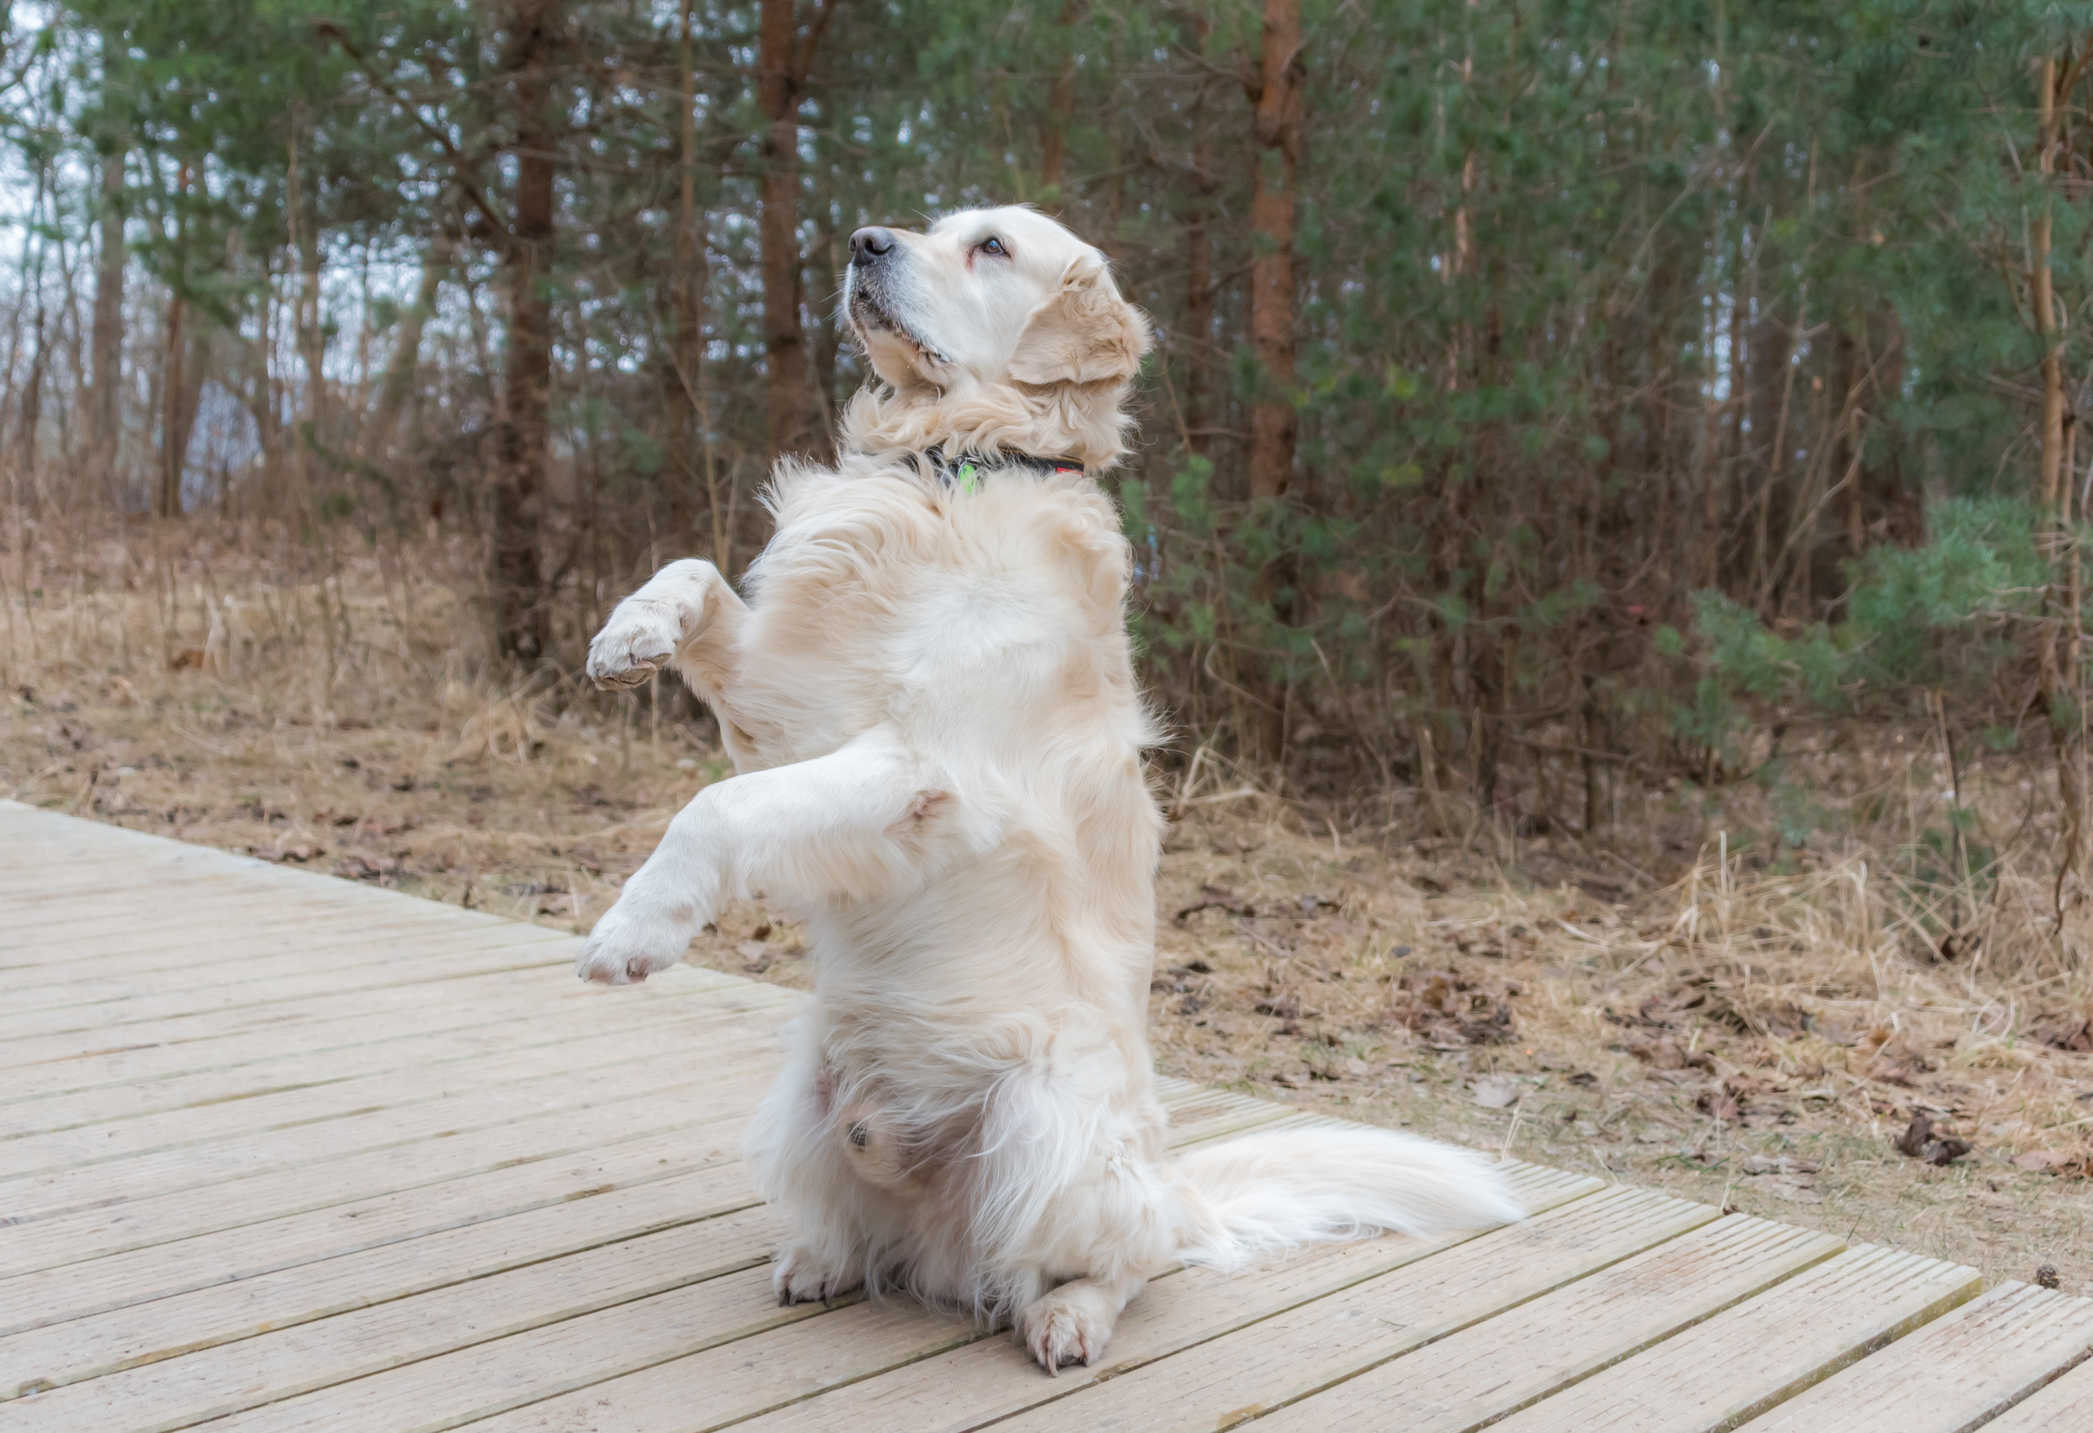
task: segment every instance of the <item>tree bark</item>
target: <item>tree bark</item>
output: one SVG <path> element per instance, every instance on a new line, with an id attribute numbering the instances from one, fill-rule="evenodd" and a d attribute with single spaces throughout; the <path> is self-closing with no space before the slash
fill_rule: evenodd
<path id="1" fill-rule="evenodd" d="M 1285 492 L 1292 478 L 1297 421 L 1291 395 L 1295 372 L 1295 307 L 1294 250 L 1297 172 L 1301 155 L 1305 64 L 1302 56 L 1299 0 L 1264 0 L 1260 59 L 1253 91 L 1252 157 L 1255 171 L 1251 216 L 1252 249 L 1250 337 L 1260 372 L 1250 415 L 1249 491 L 1253 500 L 1276 498 Z"/>
<path id="2" fill-rule="evenodd" d="M 379 399 L 376 427 L 379 442 L 389 447 L 397 440 L 399 421 L 414 388 L 424 328 L 428 318 L 433 312 L 442 280 L 449 272 L 454 247 L 449 235 L 439 235 L 432 239 L 424 256 L 417 293 L 413 304 L 401 315 L 396 343 L 389 359 Z"/>
<path id="3" fill-rule="evenodd" d="M 1075 81 L 1074 29 L 1083 16 L 1084 0 L 1066 0 L 1056 23 L 1058 44 L 1067 48 L 1050 89 L 1047 110 L 1041 132 L 1041 198 L 1050 203 L 1061 201 L 1065 180 L 1066 132 L 1074 111 Z"/>
<path id="4" fill-rule="evenodd" d="M 93 386 L 89 407 L 94 465 L 104 476 L 116 459 L 120 434 L 122 381 L 121 368 L 126 257 L 122 205 L 125 153 L 120 147 L 101 157 L 99 244 L 91 338 Z"/>
<path id="5" fill-rule="evenodd" d="M 1215 193 L 1211 132 L 1202 98 L 1193 104 L 1189 121 L 1193 129 L 1191 189 L 1184 227 L 1186 285 L 1181 333 L 1187 338 L 1179 357 L 1182 411 L 1187 446 L 1195 455 L 1208 456 L 1211 445 L 1211 425 L 1207 407 L 1207 351 L 1212 341 L 1214 291 L 1212 222 Z"/>
<path id="6" fill-rule="evenodd" d="M 802 295 L 802 257 L 798 243 L 799 131 L 797 112 L 816 45 L 827 18 L 826 3 L 819 5 L 803 35 L 793 0 L 762 0 L 759 22 L 757 81 L 759 107 L 766 122 L 761 148 L 763 170 L 759 194 L 765 341 L 768 364 L 767 413 L 772 459 L 808 445 L 813 433 L 813 407 L 801 313 Z"/>
<path id="7" fill-rule="evenodd" d="M 32 495 L 37 491 L 38 441 L 42 409 L 42 399 L 48 356 L 48 340 L 47 318 L 39 286 L 38 302 L 33 322 L 34 345 L 30 369 L 22 390 L 19 435 L 16 464 L 19 477 Z"/>
<path id="8" fill-rule="evenodd" d="M 2044 56 L 2037 67 L 2038 103 L 2037 167 L 2042 188 L 2030 238 L 2030 300 L 2041 350 L 2042 403 L 2037 491 L 2062 572 L 2053 572 L 2043 604 L 2052 620 L 2045 624 L 2038 665 L 2040 690 L 2053 741 L 2056 775 L 2065 821 L 2053 891 L 2056 919 L 2063 924 L 2065 882 L 2081 869 L 2085 838 L 2086 785 L 2083 717 L 2080 711 L 2081 621 L 2080 562 L 2071 525 L 2072 493 L 2066 466 L 2066 434 L 2062 363 L 2063 338 L 2058 328 L 2051 268 L 2053 187 L 2061 128 L 2059 84 L 2055 57 Z"/>
<path id="9" fill-rule="evenodd" d="M 669 400 L 674 416 L 668 428 L 679 448 L 674 457 L 679 490 L 669 506 L 675 541 L 682 542 L 694 500 L 702 500 L 709 518 L 707 529 L 714 559 L 725 571 L 721 512 L 714 465 L 709 461 L 709 416 L 704 394 L 703 355 L 704 304 L 709 285 L 709 259 L 706 217 L 697 199 L 698 140 L 693 42 L 694 0 L 685 0 L 679 22 L 678 208 L 672 255 L 672 288 L 675 331 L 669 346 Z"/>
<path id="10" fill-rule="evenodd" d="M 162 385 L 162 440 L 155 510 L 160 518 L 180 516 L 180 482 L 188 435 L 182 419 L 182 395 L 186 387 L 184 368 L 184 300 L 177 290 L 170 296 L 167 313 Z"/>
<path id="11" fill-rule="evenodd" d="M 2052 198 L 2048 185 L 2055 172 L 2058 126 L 2055 59 L 2047 56 L 2038 65 L 2038 124 L 2037 161 L 2043 189 L 2031 236 L 2031 303 L 2035 327 L 2042 346 L 2041 368 L 2042 402 L 2038 488 L 2044 511 L 2056 511 L 2061 469 L 2064 403 L 2061 342 L 2057 334 L 2051 264 L 2052 232 Z"/>
<path id="12" fill-rule="evenodd" d="M 549 425 L 551 346 L 548 285 L 554 236 L 554 126 L 550 66 L 558 40 L 561 0 L 517 0 L 511 14 L 505 67 L 513 88 L 517 176 L 503 258 L 509 317 L 504 373 L 504 417 L 500 426 L 492 507 L 492 580 L 498 649 L 506 658 L 529 662 L 546 655 L 547 617 L 539 548 Z"/>
<path id="13" fill-rule="evenodd" d="M 180 486 L 194 404 L 185 402 L 186 390 L 184 322 L 186 305 L 180 285 L 186 269 L 185 219 L 180 210 L 190 184 L 190 167 L 185 160 L 178 170 L 175 265 L 175 280 L 171 288 L 167 313 L 162 386 L 161 457 L 155 509 L 160 518 L 178 517 L 182 512 Z"/>

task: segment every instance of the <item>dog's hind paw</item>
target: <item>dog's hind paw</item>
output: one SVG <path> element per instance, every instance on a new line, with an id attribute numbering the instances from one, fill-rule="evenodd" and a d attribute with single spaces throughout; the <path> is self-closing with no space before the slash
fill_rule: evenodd
<path id="1" fill-rule="evenodd" d="M 803 1245 L 792 1245 L 781 1252 L 774 1270 L 774 1288 L 781 1306 L 817 1301 L 826 1303 L 861 1286 L 863 1281 L 860 1269 L 826 1261 Z"/>

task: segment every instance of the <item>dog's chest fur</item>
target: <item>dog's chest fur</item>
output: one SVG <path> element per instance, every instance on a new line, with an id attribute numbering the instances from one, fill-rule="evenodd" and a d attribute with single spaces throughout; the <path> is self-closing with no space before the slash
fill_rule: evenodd
<path id="1" fill-rule="evenodd" d="M 887 471 L 868 476 L 817 470 L 790 474 L 778 486 L 778 532 L 750 572 L 752 618 L 739 645 L 740 710 L 754 720 L 752 765 L 769 766 L 820 755 L 880 721 L 892 721 L 946 747 L 1038 730 L 1045 714 L 1137 753 L 1150 736 L 1134 683 L 1121 609 L 1130 554 L 1109 499 L 1085 482 L 1043 479 L 1021 471 L 993 475 L 978 492 L 960 493 Z"/>

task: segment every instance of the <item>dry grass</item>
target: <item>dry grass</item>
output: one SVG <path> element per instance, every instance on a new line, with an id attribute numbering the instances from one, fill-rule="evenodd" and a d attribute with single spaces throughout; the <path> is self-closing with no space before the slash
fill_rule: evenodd
<path id="1" fill-rule="evenodd" d="M 1903 835 L 1778 855 L 1730 844 L 1764 825 L 1748 791 L 1715 808 L 1683 788 L 1640 795 L 1607 850 L 1477 828 L 1464 839 L 1417 839 L 1399 793 L 1364 818 L 1279 802 L 1205 752 L 1171 781 L 1153 1013 L 1158 1062 L 1170 1072 L 1935 1254 L 2022 1279 L 2053 1263 L 2067 1289 L 2092 1291 L 2093 1054 L 2064 1050 L 2087 1011 L 2078 917 L 2056 930 L 2047 886 L 2025 855 L 1991 883 L 1915 884 L 1908 851 L 1938 777 L 1923 752 L 1820 758 L 1811 780 L 1822 799 L 1882 811 L 1902 780 Z M 294 578 L 288 564 L 163 548 L 138 536 L 110 538 L 59 564 L 47 546 L 9 559 L 0 667 L 10 719 L 0 726 L 0 795 L 582 931 L 607 906 L 679 805 L 726 768 L 672 692 L 603 699 L 552 676 L 501 685 L 479 658 L 470 606 L 443 577 L 462 557 L 431 548 L 389 562 L 373 551 Z M 789 984 L 806 983 L 798 932 L 782 912 L 733 909 L 692 950 L 693 961 Z M 2005 768 L 1987 793 L 1963 792 L 1999 848 L 2029 795 Z M 1917 1111 L 1973 1149 L 1943 1168 L 1891 1148 Z"/>

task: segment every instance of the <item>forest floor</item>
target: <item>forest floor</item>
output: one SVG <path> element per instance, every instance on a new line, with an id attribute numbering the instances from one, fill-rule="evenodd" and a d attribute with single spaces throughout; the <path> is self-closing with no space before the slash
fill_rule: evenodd
<path id="1" fill-rule="evenodd" d="M 1965 967 L 1914 959 L 1876 930 L 1859 859 L 1812 855 L 1773 875 L 1695 845 L 1698 817 L 1671 800 L 1681 837 L 1669 879 L 1568 838 L 1492 844 L 1355 833 L 1231 781 L 1177 794 L 1161 869 L 1152 1030 L 1160 1069 L 1313 1109 L 1427 1134 L 1971 1264 L 1993 1277 L 2032 1279 L 2047 1265 L 2066 1290 L 2092 1294 L 2093 1054 L 2055 1047 L 2090 1043 L 2070 983 L 1987 981 Z M 467 684 L 360 679 L 329 703 L 292 695 L 265 674 L 223 677 L 202 648 L 120 661 L 45 636 L 5 661 L 0 796 L 576 931 L 589 929 L 682 803 L 726 768 L 661 696 L 553 707 L 518 693 L 491 697 Z M 692 962 L 789 985 L 807 984 L 801 933 L 783 911 L 733 907 L 691 949 Z M 1899 1153 L 1916 1115 L 1934 1127 Z"/>

